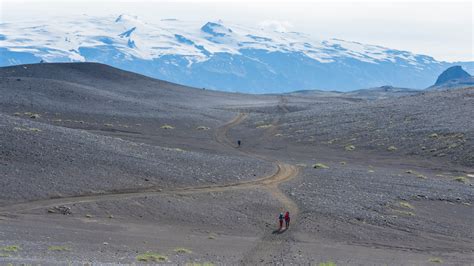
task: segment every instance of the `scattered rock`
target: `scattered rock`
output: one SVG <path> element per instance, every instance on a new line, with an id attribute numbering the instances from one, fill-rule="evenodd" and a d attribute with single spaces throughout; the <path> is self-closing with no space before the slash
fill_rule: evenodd
<path id="1" fill-rule="evenodd" d="M 64 215 L 68 215 L 72 214 L 71 208 L 66 206 L 56 206 L 48 209 L 48 213 L 59 213 Z"/>

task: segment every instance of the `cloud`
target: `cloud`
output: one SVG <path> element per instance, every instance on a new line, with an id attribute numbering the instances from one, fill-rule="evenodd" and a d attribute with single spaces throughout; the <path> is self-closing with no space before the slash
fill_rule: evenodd
<path id="1" fill-rule="evenodd" d="M 267 20 L 263 21 L 258 24 L 260 28 L 268 30 L 271 30 L 279 32 L 287 32 L 293 26 L 290 22 L 286 21 L 272 20 Z"/>

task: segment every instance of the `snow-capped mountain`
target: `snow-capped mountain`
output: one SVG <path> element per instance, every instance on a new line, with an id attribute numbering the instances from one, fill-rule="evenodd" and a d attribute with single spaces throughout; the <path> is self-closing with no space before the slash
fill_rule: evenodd
<path id="1" fill-rule="evenodd" d="M 318 40 L 302 33 L 292 32 L 281 32 L 270 29 L 256 27 L 252 28 L 220 21 L 208 22 L 203 25 L 172 19 L 165 19 L 153 24 L 142 21 L 136 17 L 127 15 L 100 17 L 94 17 L 84 16 L 43 21 L 30 21 L 0 24 L 0 66 L 29 63 L 36 63 L 41 61 L 54 62 L 89 61 L 105 63 L 113 66 L 170 81 L 191 86 L 242 92 L 282 92 L 310 89 L 348 90 L 379 86 L 388 84 L 401 87 L 424 88 L 432 84 L 437 75 L 452 64 L 437 61 L 431 57 L 387 48 L 336 39 L 326 40 Z M 473 63 L 467 63 L 463 65 L 467 70 L 473 67 Z"/>

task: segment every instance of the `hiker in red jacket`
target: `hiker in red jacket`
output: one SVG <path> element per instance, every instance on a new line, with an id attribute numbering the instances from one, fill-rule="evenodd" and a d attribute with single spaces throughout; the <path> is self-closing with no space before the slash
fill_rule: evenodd
<path id="1" fill-rule="evenodd" d="M 289 228 L 290 220 L 290 216 L 288 210 L 285 214 L 284 218 L 285 220 L 285 226 L 287 230 Z"/>

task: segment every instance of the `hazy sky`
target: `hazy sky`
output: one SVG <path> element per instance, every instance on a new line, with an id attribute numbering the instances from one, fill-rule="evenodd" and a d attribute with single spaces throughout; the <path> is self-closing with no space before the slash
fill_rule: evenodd
<path id="1" fill-rule="evenodd" d="M 266 24 L 283 30 L 304 32 L 321 39 L 336 38 L 378 45 L 430 55 L 439 60 L 452 61 L 474 61 L 473 48 L 473 1 L 407 1 L 380 0 L 374 1 L 342 1 L 338 0 L 310 1 L 229 0 L 211 1 L 184 0 L 164 1 L 160 0 L 140 1 L 101 0 L 91 1 L 65 0 L 56 1 L 28 0 L 0 0 L 0 21 L 28 20 L 40 17 L 45 18 L 57 16 L 85 14 L 92 15 L 117 15 L 123 13 L 137 15 L 140 19 L 151 22 L 164 18 L 174 18 L 203 23 L 207 21 L 220 19 L 224 21 L 248 25 Z"/>

